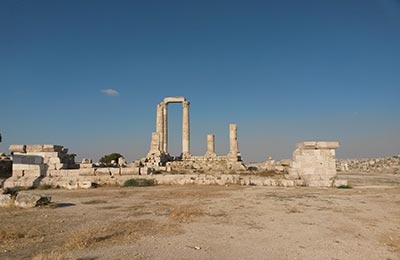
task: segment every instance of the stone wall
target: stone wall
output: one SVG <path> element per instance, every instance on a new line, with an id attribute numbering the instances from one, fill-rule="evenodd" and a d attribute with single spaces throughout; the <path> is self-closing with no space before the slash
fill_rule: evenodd
<path id="1" fill-rule="evenodd" d="M 42 178 L 44 178 L 49 170 L 57 170 L 75 168 L 79 167 L 75 164 L 74 159 L 75 155 L 71 154 L 68 154 L 68 150 L 62 146 L 58 145 L 11 145 L 9 149 L 12 154 L 13 165 L 12 170 L 12 177 L 6 180 L 3 185 L 5 187 L 13 187 L 20 186 L 27 187 L 38 186 Z"/>
<path id="2" fill-rule="evenodd" d="M 400 155 L 396 156 L 380 158 L 372 158 L 350 159 L 345 159 L 337 160 L 337 170 L 343 172 L 362 172 L 366 173 L 370 172 L 379 173 L 400 174 Z"/>
<path id="3" fill-rule="evenodd" d="M 167 171 L 178 171 L 182 173 L 191 173 L 195 172 L 212 173 L 219 174 L 246 170 L 246 166 L 240 161 L 232 160 L 229 157 L 223 156 L 207 157 L 199 156 L 193 156 L 189 159 L 179 161 L 167 162 Z"/>
<path id="4" fill-rule="evenodd" d="M 210 174 L 157 174 L 139 175 L 134 173 L 128 174 L 118 174 L 117 168 L 112 175 L 95 173 L 83 175 L 79 170 L 62 170 L 58 171 L 54 174 L 47 176 L 41 180 L 41 185 L 51 185 L 54 187 L 60 187 L 68 189 L 89 188 L 98 185 L 118 185 L 122 186 L 127 179 L 152 179 L 156 184 L 163 185 L 234 185 L 257 186 L 276 186 L 285 187 L 304 186 L 304 180 L 290 180 L 283 178 L 278 178 L 257 176 L 253 175 L 251 176 L 235 174 L 222 174 L 218 175 Z"/>

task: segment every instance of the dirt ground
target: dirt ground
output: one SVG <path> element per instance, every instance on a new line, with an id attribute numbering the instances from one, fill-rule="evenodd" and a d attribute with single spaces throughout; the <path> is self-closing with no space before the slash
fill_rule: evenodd
<path id="1" fill-rule="evenodd" d="M 340 177 L 348 180 L 353 189 L 319 188 L 246 187 L 234 186 L 165 186 L 120 188 L 114 187 L 70 191 L 57 189 L 31 191 L 52 196 L 55 205 L 31 209 L 0 208 L 0 259 L 149 259 L 327 259 L 331 260 L 358 259 L 378 259 L 391 260 L 400 259 L 400 175 L 348 174 Z"/>

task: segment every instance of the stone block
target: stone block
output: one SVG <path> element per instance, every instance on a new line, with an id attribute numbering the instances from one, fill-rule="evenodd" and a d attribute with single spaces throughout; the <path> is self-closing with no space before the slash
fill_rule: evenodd
<path id="1" fill-rule="evenodd" d="M 302 150 L 301 153 L 302 155 L 307 156 L 317 156 L 321 155 L 321 150 L 315 149 L 304 149 L 306 150 Z"/>
<path id="2" fill-rule="evenodd" d="M 26 153 L 26 145 L 13 145 L 15 144 L 9 146 L 9 148 L 10 152 L 17 153 L 15 152 L 22 153 Z"/>
<path id="3" fill-rule="evenodd" d="M 110 176 L 111 174 L 110 170 L 108 169 L 110 168 L 97 168 L 95 172 L 95 175 L 102 176 L 106 175 Z"/>
<path id="4" fill-rule="evenodd" d="M 313 187 L 331 187 L 333 181 L 329 180 L 315 180 L 307 181 L 306 179 L 306 186 Z"/>
<path id="5" fill-rule="evenodd" d="M 45 165 L 41 164 L 37 165 L 31 164 L 13 164 L 13 171 L 16 170 L 36 170 L 40 171 L 45 169 Z"/>
<path id="6" fill-rule="evenodd" d="M 94 166 L 94 164 L 92 163 L 82 163 L 80 165 L 79 163 L 79 167 L 82 169 L 87 168 L 93 168 Z"/>
<path id="7" fill-rule="evenodd" d="M 120 168 L 109 168 L 109 172 L 110 172 L 112 176 L 120 175 Z"/>
<path id="8" fill-rule="evenodd" d="M 92 168 L 90 169 L 79 169 L 77 170 L 79 174 L 79 176 L 95 176 L 96 168 Z"/>
<path id="9" fill-rule="evenodd" d="M 50 157 L 49 159 L 48 157 L 47 163 L 50 164 L 61 164 L 62 162 L 60 158 L 56 157 Z"/>
<path id="10" fill-rule="evenodd" d="M 62 152 L 63 148 L 63 146 L 57 145 L 53 145 L 45 144 L 44 146 L 43 144 L 42 151 L 45 152 Z"/>
<path id="11" fill-rule="evenodd" d="M 348 185 L 348 181 L 346 180 L 338 180 L 336 179 L 333 184 L 334 186 L 335 187 L 346 186 Z"/>
<path id="12" fill-rule="evenodd" d="M 44 176 L 45 174 L 46 173 L 42 170 L 23 170 L 23 175 L 24 177 L 37 178 L 41 176 Z"/>
<path id="13" fill-rule="evenodd" d="M 320 149 L 338 149 L 340 145 L 339 146 L 339 142 L 317 142 L 317 148 Z"/>
<path id="14" fill-rule="evenodd" d="M 302 149 L 315 149 L 317 146 L 317 142 L 315 141 L 304 141 L 306 142 L 302 142 L 297 144 L 297 148 Z"/>
<path id="15" fill-rule="evenodd" d="M 79 187 L 81 188 L 88 189 L 92 187 L 92 182 L 90 181 L 83 181 L 79 182 Z"/>
<path id="16" fill-rule="evenodd" d="M 67 183 L 66 183 L 64 187 L 65 188 L 69 190 L 74 190 L 79 188 L 79 186 L 77 182 L 71 181 Z"/>
<path id="17" fill-rule="evenodd" d="M 24 155 L 19 154 L 15 154 L 13 157 L 13 164 L 42 164 L 43 162 L 43 158 L 40 156 L 30 155 L 22 154 Z"/>
<path id="18" fill-rule="evenodd" d="M 68 164 L 60 163 L 51 163 L 53 164 L 48 163 L 48 165 L 47 163 L 48 169 L 55 170 L 67 169 L 68 168 Z"/>
<path id="19" fill-rule="evenodd" d="M 296 184 L 294 180 L 281 180 L 280 186 L 287 187 L 292 187 L 296 186 Z"/>
<path id="20" fill-rule="evenodd" d="M 43 150 L 43 145 L 26 145 L 26 151 L 27 153 L 34 152 L 42 152 Z"/>
<path id="21" fill-rule="evenodd" d="M 51 197 L 43 195 L 32 194 L 27 192 L 19 192 L 16 197 L 15 200 L 15 206 L 22 208 L 31 208 L 43 205 L 50 203 L 51 199 Z"/>
<path id="22" fill-rule="evenodd" d="M 50 158 L 58 158 L 62 155 L 58 152 L 46 152 L 38 151 L 34 151 L 32 152 L 28 152 L 29 155 L 42 156 L 47 163 Z"/>
<path id="23" fill-rule="evenodd" d="M 150 173 L 152 172 L 150 168 L 146 167 L 141 167 L 140 170 L 139 174 L 142 175 L 152 174 Z"/>
<path id="24" fill-rule="evenodd" d="M 123 175 L 138 175 L 139 173 L 139 168 L 137 167 L 128 167 L 124 168 L 121 168 L 120 174 Z"/>

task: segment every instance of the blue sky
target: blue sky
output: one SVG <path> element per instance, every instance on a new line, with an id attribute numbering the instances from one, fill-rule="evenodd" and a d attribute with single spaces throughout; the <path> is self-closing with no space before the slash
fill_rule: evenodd
<path id="1" fill-rule="evenodd" d="M 7 152 L 10 143 L 53 143 L 65 145 L 80 158 L 85 157 L 96 159 L 107 153 L 120 152 L 129 160 L 144 157 L 148 151 L 152 132 L 155 128 L 156 105 L 166 96 L 185 96 L 191 103 L 191 152 L 198 156 L 206 151 L 206 135 L 213 132 L 216 136 L 216 149 L 219 154 L 227 154 L 229 123 L 238 123 L 239 148 L 245 161 L 260 161 L 269 156 L 279 159 L 290 158 L 296 142 L 307 140 L 336 140 L 342 143 L 337 153 L 339 157 L 368 157 L 400 154 L 400 0 L 328 1 L 57 1 L 2 0 L 0 5 L 0 131 L 3 136 L 0 151 Z M 181 152 L 181 105 L 170 105 L 169 122 L 170 153 L 177 155 Z M 119 93 L 104 93 L 108 88 Z"/>

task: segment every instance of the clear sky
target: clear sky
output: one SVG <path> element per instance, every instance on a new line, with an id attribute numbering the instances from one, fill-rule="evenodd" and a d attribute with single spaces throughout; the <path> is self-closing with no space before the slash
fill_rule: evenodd
<path id="1" fill-rule="evenodd" d="M 308 140 L 336 140 L 341 142 L 337 157 L 374 157 L 400 154 L 400 0 L 341 0 L 211 1 L 95 1 L 51 0 L 47 1 L 1 0 L 0 6 L 0 131 L 3 136 L 0 151 L 7 152 L 10 144 L 56 143 L 66 146 L 80 157 L 97 159 L 107 153 L 120 152 L 129 160 L 141 158 L 147 154 L 155 124 L 156 105 L 166 96 L 185 96 L 191 103 L 191 152 L 198 156 L 206 151 L 206 134 L 216 134 L 216 149 L 219 154 L 227 154 L 229 123 L 238 123 L 239 148 L 245 161 L 260 161 L 270 156 L 277 159 L 290 158 L 296 142 Z M 169 111 L 170 152 L 176 156 L 181 153 L 181 104 L 172 104 Z"/>

